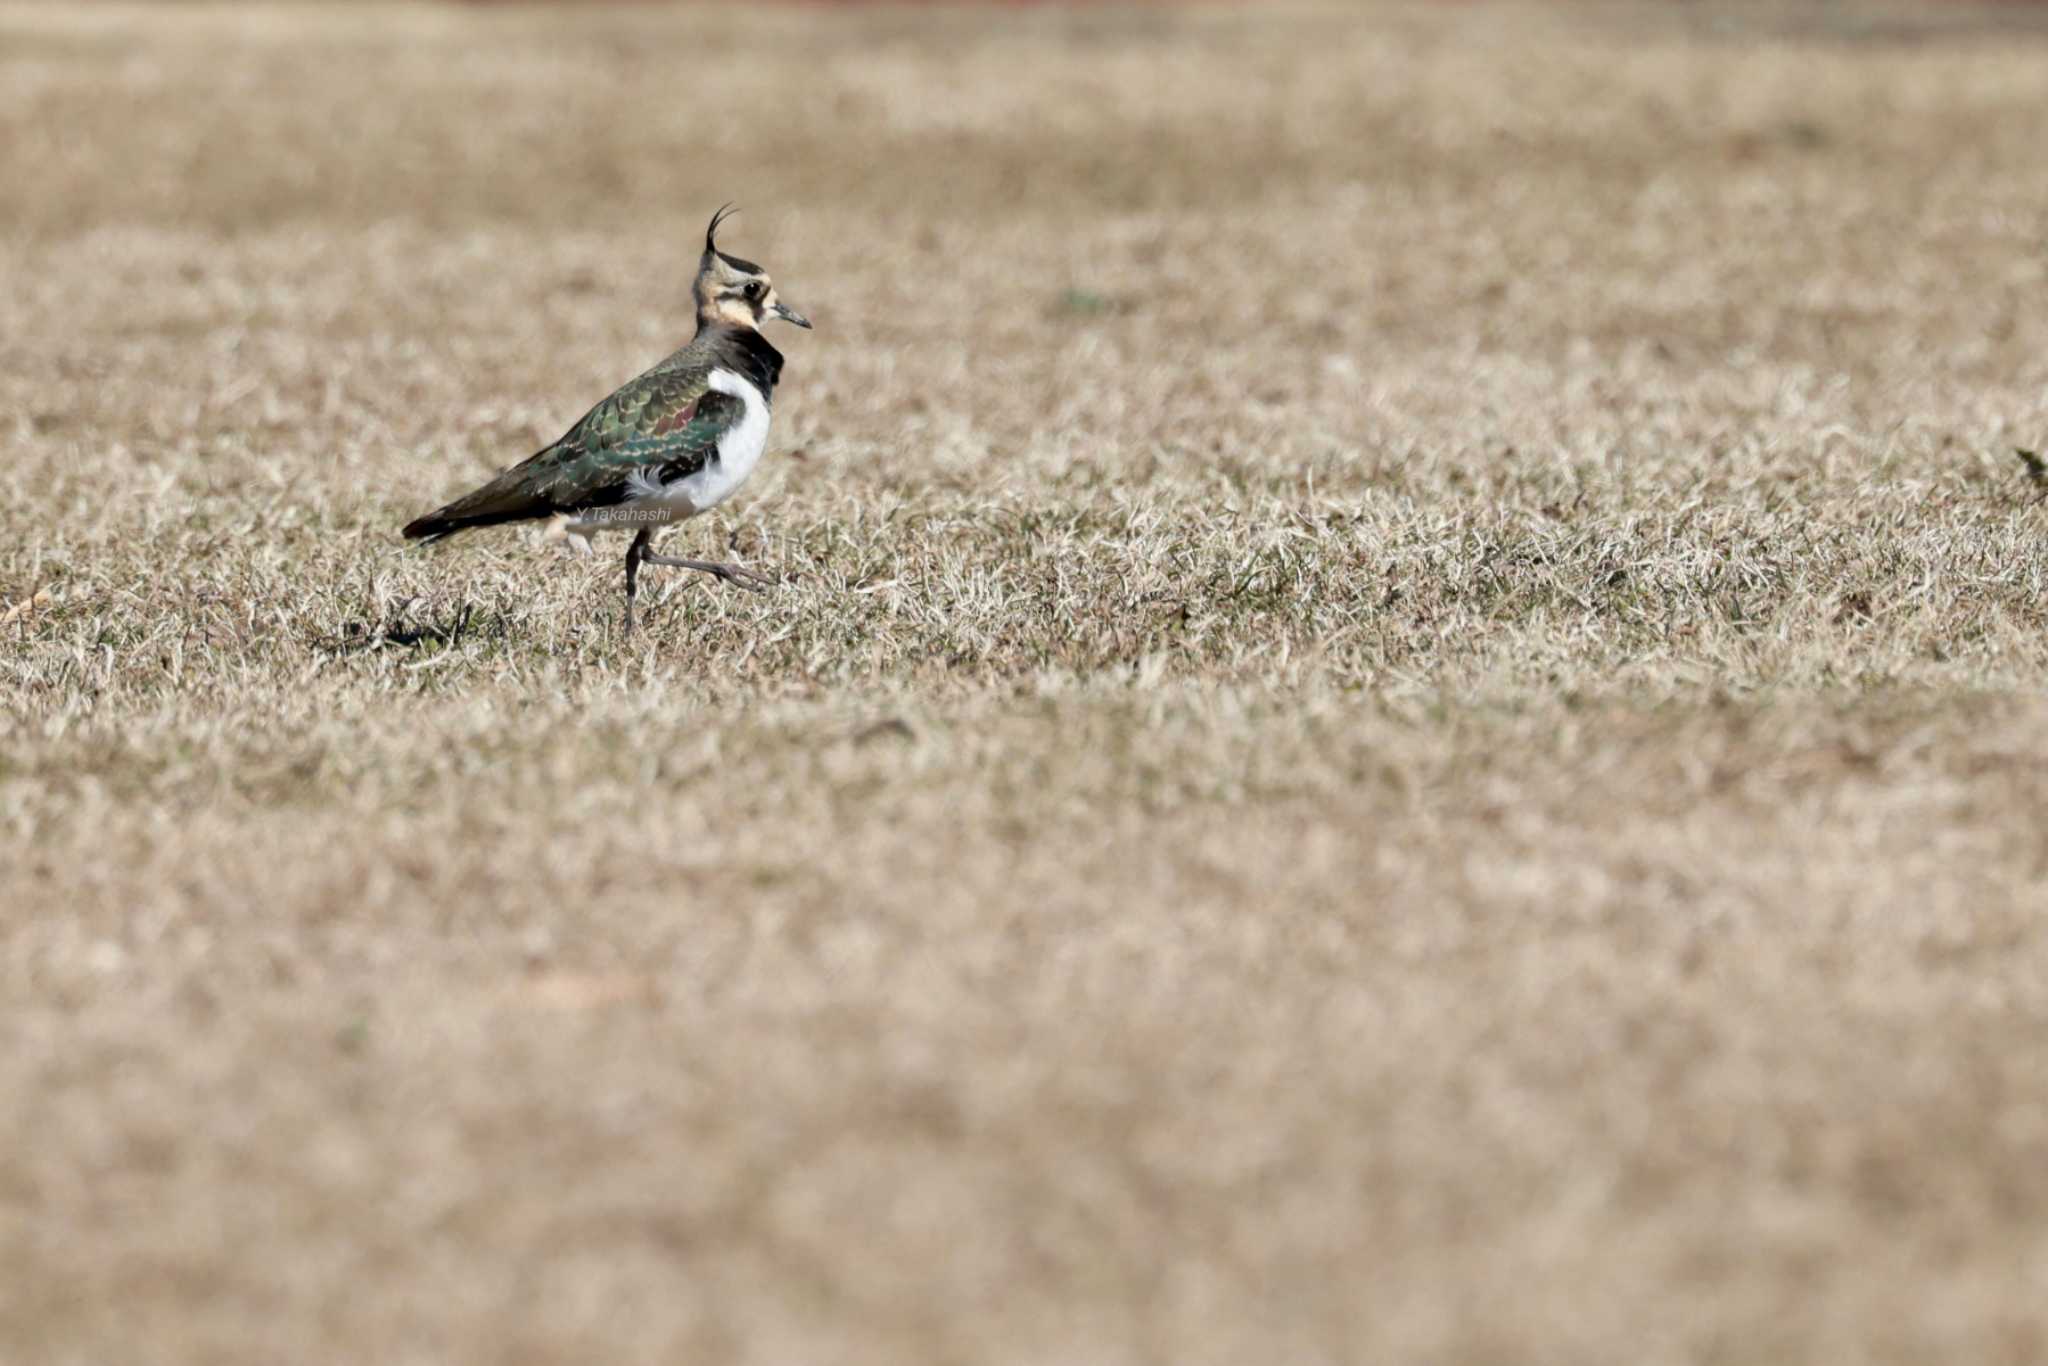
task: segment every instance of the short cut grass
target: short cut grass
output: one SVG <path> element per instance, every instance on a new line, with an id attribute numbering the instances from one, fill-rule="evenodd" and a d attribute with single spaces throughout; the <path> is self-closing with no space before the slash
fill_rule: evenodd
<path id="1" fill-rule="evenodd" d="M 2048 203 L 2036 10 L 1680 7 L 864 10 L 28 7 L 0 14 L 0 895 L 0 1357 L 10 1361 L 2036 1362 L 2048 1348 L 2048 702 L 2043 490 L 2014 452 L 2048 442 Z M 650 570 L 641 634 L 621 638 L 619 540 L 587 561 L 515 529 L 410 550 L 396 528 L 555 436 L 591 402 L 684 339 L 707 209 L 731 197 L 748 212 L 727 230 L 819 324 L 792 334 L 769 455 L 741 499 L 663 541 L 785 574 L 765 598 Z"/>

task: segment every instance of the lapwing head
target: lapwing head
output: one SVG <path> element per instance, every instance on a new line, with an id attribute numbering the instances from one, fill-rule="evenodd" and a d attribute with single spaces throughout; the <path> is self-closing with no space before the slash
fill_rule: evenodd
<path id="1" fill-rule="evenodd" d="M 716 229 L 732 213 L 729 205 L 720 209 L 710 222 L 694 290 L 699 325 L 722 324 L 757 329 L 768 319 L 780 319 L 809 330 L 810 320 L 781 303 L 766 271 L 755 263 L 720 252 L 715 243 Z"/>

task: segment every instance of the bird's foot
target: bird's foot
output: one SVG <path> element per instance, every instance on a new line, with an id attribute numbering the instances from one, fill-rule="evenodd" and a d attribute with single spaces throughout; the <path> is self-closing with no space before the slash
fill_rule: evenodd
<path id="1" fill-rule="evenodd" d="M 644 564 L 684 568 L 706 573 L 747 591 L 758 593 L 764 592 L 775 584 L 776 580 L 759 572 L 734 564 L 648 554 L 643 557 Z"/>

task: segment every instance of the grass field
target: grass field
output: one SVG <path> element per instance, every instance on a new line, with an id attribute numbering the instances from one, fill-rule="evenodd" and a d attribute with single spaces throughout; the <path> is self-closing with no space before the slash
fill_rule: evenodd
<path id="1" fill-rule="evenodd" d="M 2027 7 L 1513 8 L 1479 5 L 1221 11 L 23 7 L 0 13 L 0 1352 L 10 1362 L 2032 1362 L 2048 1351 L 2048 497 L 2013 452 L 2048 445 L 2048 26 Z M 396 528 L 553 437 L 596 398 L 685 339 L 702 221 L 739 199 L 726 246 L 765 264 L 818 330 L 777 334 L 790 360 L 761 477 L 664 548 L 734 554 L 787 580 L 763 598 L 654 570 L 641 633 L 621 637 L 619 542 L 588 560 L 515 530 L 411 549 Z"/>

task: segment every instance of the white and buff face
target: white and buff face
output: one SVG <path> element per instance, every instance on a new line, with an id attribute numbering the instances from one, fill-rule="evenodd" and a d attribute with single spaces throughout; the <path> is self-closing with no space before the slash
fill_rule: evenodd
<path id="1" fill-rule="evenodd" d="M 693 289 L 700 328 L 715 323 L 757 329 L 770 318 L 778 318 L 807 329 L 811 326 L 807 319 L 782 304 L 766 271 L 754 263 L 724 254 L 715 247 L 715 230 L 727 212 L 722 208 L 707 230 L 706 245 Z"/>

